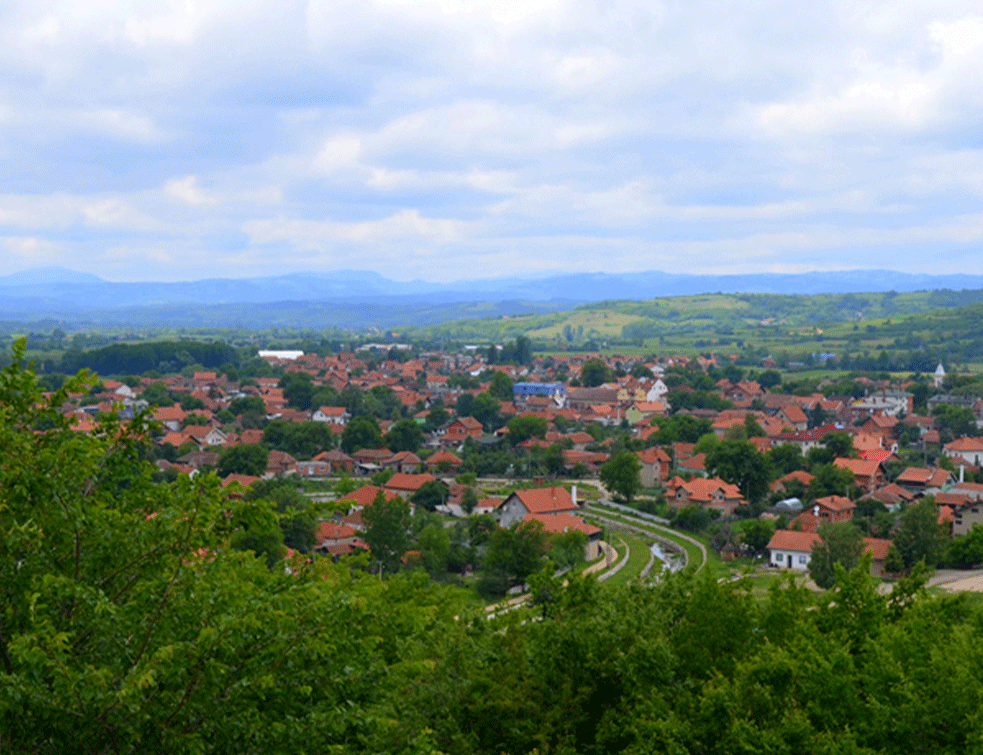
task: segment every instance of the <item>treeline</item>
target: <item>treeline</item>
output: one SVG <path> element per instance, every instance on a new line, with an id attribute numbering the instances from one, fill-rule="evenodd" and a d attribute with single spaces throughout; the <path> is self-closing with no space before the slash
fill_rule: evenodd
<path id="1" fill-rule="evenodd" d="M 198 365 L 211 369 L 216 369 L 224 365 L 239 365 L 241 356 L 238 350 L 225 343 L 210 343 L 194 341 L 165 341 L 139 344 L 113 344 L 102 348 L 86 351 L 71 348 L 65 352 L 60 362 L 60 372 L 74 374 L 80 369 L 87 368 L 103 375 L 137 375 L 152 371 L 164 374 L 178 371 L 187 366 Z"/>

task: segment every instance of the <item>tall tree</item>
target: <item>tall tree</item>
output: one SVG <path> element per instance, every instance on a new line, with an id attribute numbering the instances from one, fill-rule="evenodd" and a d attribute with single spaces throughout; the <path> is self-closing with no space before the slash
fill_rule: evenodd
<path id="1" fill-rule="evenodd" d="M 599 470 L 599 479 L 608 489 L 613 491 L 629 503 L 641 489 L 641 463 L 636 455 L 629 451 L 623 451 L 604 463 Z"/>
<path id="2" fill-rule="evenodd" d="M 926 496 L 919 501 L 908 506 L 899 517 L 899 523 L 893 540 L 906 568 L 910 569 L 921 560 L 930 568 L 935 568 L 940 563 L 945 551 L 946 535 L 938 520 L 938 510 L 933 496 Z"/>
<path id="3" fill-rule="evenodd" d="M 397 495 L 388 501 L 384 492 L 380 490 L 371 505 L 362 508 L 362 517 L 366 525 L 365 540 L 370 547 L 372 559 L 387 573 L 394 573 L 400 569 L 403 557 L 409 546 L 410 510 L 409 503 Z"/>
<path id="4" fill-rule="evenodd" d="M 840 564 L 847 571 L 852 570 L 860 561 L 864 548 L 862 532 L 851 522 L 833 523 L 824 523 L 820 525 L 818 533 L 822 539 L 813 545 L 809 566 L 809 574 L 818 586 L 825 589 L 832 587 L 836 581 L 836 564 Z"/>
<path id="5" fill-rule="evenodd" d="M 583 386 L 588 387 L 596 387 L 612 380 L 613 374 L 610 368 L 604 361 L 598 358 L 587 359 L 582 367 L 580 379 Z"/>
<path id="6" fill-rule="evenodd" d="M 705 465 L 710 475 L 717 475 L 729 483 L 737 485 L 748 502 L 757 503 L 767 494 L 772 475 L 769 457 L 760 452 L 748 442 L 739 440 L 724 440 L 713 447 L 706 456 Z"/>

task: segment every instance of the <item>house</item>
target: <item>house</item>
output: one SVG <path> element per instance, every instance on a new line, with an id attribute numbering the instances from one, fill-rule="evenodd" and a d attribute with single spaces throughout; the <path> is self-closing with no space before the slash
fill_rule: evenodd
<path id="1" fill-rule="evenodd" d="M 498 521 L 501 526 L 507 528 L 524 519 L 527 514 L 534 514 L 540 516 L 549 516 L 561 513 L 576 515 L 580 510 L 574 498 L 576 487 L 573 495 L 565 487 L 559 486 L 522 490 L 517 491 L 508 496 L 498 509 Z"/>
<path id="2" fill-rule="evenodd" d="M 467 437 L 480 438 L 483 433 L 483 427 L 481 423 L 473 417 L 466 416 L 457 418 L 449 424 L 442 440 L 446 444 L 452 444 L 456 445 L 464 442 Z"/>
<path id="3" fill-rule="evenodd" d="M 950 471 L 940 468 L 907 467 L 895 480 L 897 484 L 915 492 L 924 492 L 931 489 L 940 490 L 954 481 Z"/>
<path id="4" fill-rule="evenodd" d="M 339 496 L 338 500 L 350 503 L 352 508 L 360 509 L 372 503 L 380 492 L 384 494 L 385 500 L 392 500 L 397 497 L 397 494 L 386 490 L 378 486 L 372 485 L 365 485 L 353 491 Z"/>
<path id="5" fill-rule="evenodd" d="M 384 484 L 384 489 L 388 492 L 396 494 L 405 499 L 409 499 L 415 493 L 424 485 L 429 482 L 434 482 L 438 479 L 429 474 L 414 474 L 396 473 L 389 481 Z"/>
<path id="6" fill-rule="evenodd" d="M 788 473 L 771 484 L 770 490 L 773 492 L 779 489 L 786 489 L 788 485 L 794 481 L 798 481 L 807 489 L 814 478 L 812 474 L 802 470 L 798 470 Z"/>
<path id="7" fill-rule="evenodd" d="M 313 460 L 297 461 L 292 470 L 295 474 L 307 477 L 325 477 L 331 475 L 332 471 L 330 462 L 323 460 Z"/>
<path id="8" fill-rule="evenodd" d="M 784 425 L 789 427 L 795 431 L 803 431 L 807 429 L 808 425 L 808 418 L 802 408 L 794 403 L 789 403 L 779 407 L 775 415 Z"/>
<path id="9" fill-rule="evenodd" d="M 710 478 L 697 477 L 687 482 L 683 481 L 678 482 L 673 485 L 669 484 L 669 497 L 677 506 L 698 505 L 703 508 L 719 510 L 725 516 L 731 516 L 737 508 L 746 504 L 738 487 L 726 482 L 718 477 Z"/>
<path id="10" fill-rule="evenodd" d="M 325 422 L 341 426 L 345 426 L 351 417 L 345 407 L 325 406 L 321 406 L 311 415 L 311 420 L 317 422 Z"/>
<path id="11" fill-rule="evenodd" d="M 383 461 L 380 465 L 385 469 L 392 469 L 396 472 L 403 473 L 414 473 L 422 463 L 421 458 L 411 451 L 402 451 Z"/>
<path id="12" fill-rule="evenodd" d="M 668 412 L 664 404 L 658 401 L 634 401 L 624 413 L 625 418 L 632 425 L 658 417 L 662 417 L 667 416 Z"/>
<path id="13" fill-rule="evenodd" d="M 641 465 L 640 477 L 643 487 L 652 488 L 662 484 L 668 479 L 670 469 L 672 465 L 671 459 L 664 449 L 656 445 L 637 454 Z"/>
<path id="14" fill-rule="evenodd" d="M 571 530 L 581 531 L 587 538 L 584 554 L 584 560 L 590 562 L 601 557 L 601 539 L 602 529 L 586 522 L 581 518 L 567 513 L 557 513 L 550 515 L 540 515 L 529 513 L 523 519 L 523 526 L 532 522 L 538 522 L 542 527 L 543 531 L 553 534 L 562 534 Z"/>
<path id="15" fill-rule="evenodd" d="M 269 476 L 292 473 L 296 470 L 297 460 L 289 454 L 285 452 L 277 450 L 270 450 L 268 456 L 265 474 Z"/>
<path id="16" fill-rule="evenodd" d="M 350 474 L 354 471 L 355 462 L 353 458 L 338 449 L 332 449 L 320 453 L 313 457 L 312 461 L 322 461 L 330 464 L 331 473 L 337 473 L 344 472 Z"/>
<path id="17" fill-rule="evenodd" d="M 443 450 L 432 455 L 426 459 L 425 465 L 429 471 L 455 471 L 463 464 L 463 460 L 449 451 Z"/>
<path id="18" fill-rule="evenodd" d="M 835 459 L 833 463 L 836 467 L 849 470 L 854 476 L 853 484 L 866 491 L 871 491 L 883 484 L 885 480 L 883 467 L 878 461 L 869 461 L 862 459 L 844 458 L 840 457 Z"/>
<path id="19" fill-rule="evenodd" d="M 836 523 L 848 521 L 852 520 L 856 506 L 850 499 L 844 496 L 834 495 L 815 499 L 814 504 L 814 510 L 818 508 L 818 515 L 821 520 Z"/>
<path id="20" fill-rule="evenodd" d="M 956 463 L 963 462 L 978 467 L 983 466 L 983 438 L 977 437 L 964 437 L 945 444 L 942 452 Z"/>
<path id="21" fill-rule="evenodd" d="M 767 547 L 770 554 L 769 564 L 774 567 L 802 571 L 807 571 L 811 558 L 813 544 L 821 542 L 821 538 L 817 533 L 788 530 L 776 530 Z M 883 562 L 892 543 L 890 539 L 864 538 L 864 552 L 872 554 L 871 573 L 877 575 L 884 574 Z"/>
<path id="22" fill-rule="evenodd" d="M 318 545 L 317 550 L 322 550 L 326 551 L 329 546 L 342 545 L 349 545 L 353 544 L 357 536 L 357 531 L 351 526 L 342 523 L 330 522 L 320 522 L 315 533 L 315 537 Z"/>

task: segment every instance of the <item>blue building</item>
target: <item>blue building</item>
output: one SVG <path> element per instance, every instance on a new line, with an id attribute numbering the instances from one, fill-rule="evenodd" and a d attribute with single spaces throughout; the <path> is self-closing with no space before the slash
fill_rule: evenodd
<path id="1" fill-rule="evenodd" d="M 557 395 L 564 397 L 567 395 L 567 387 L 561 383 L 544 383 L 518 382 L 513 385 L 513 394 L 515 398 L 527 398 L 531 396 L 540 396 L 551 398 Z"/>

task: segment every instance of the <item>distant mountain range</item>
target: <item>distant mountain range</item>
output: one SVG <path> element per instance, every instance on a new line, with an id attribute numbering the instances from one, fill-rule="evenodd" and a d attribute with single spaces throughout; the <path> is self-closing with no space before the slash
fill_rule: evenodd
<path id="1" fill-rule="evenodd" d="M 911 274 L 885 270 L 840 271 L 791 274 L 693 275 L 650 271 L 635 273 L 576 273 L 538 277 L 519 277 L 438 283 L 415 280 L 401 283 L 368 271 L 346 270 L 240 279 L 209 279 L 185 282 L 113 282 L 62 267 L 37 268 L 0 277 L 0 320 L 23 322 L 54 320 L 81 326 L 90 325 L 261 327 L 289 324 L 310 328 L 339 327 L 352 329 L 432 324 L 443 320 L 565 310 L 581 304 L 610 300 L 643 300 L 657 297 L 709 293 L 764 293 L 804 295 L 826 293 L 983 289 L 983 276 Z"/>

